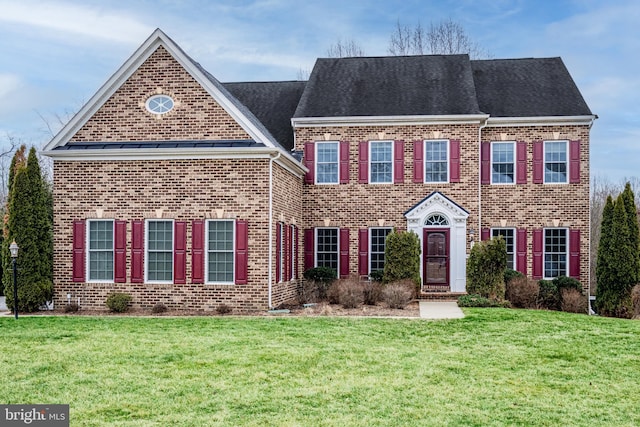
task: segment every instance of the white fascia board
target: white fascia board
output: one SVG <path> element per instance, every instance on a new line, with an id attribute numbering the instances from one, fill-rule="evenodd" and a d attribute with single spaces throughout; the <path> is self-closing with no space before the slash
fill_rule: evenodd
<path id="1" fill-rule="evenodd" d="M 550 116 L 528 117 L 489 117 L 487 121 L 487 127 L 502 127 L 525 126 L 546 126 L 569 125 L 590 125 L 598 117 L 595 115 L 586 115 L 584 116 Z"/>
<path id="2" fill-rule="evenodd" d="M 193 63 L 175 43 L 160 29 L 156 29 L 149 37 L 128 59 L 44 148 L 42 152 L 48 152 L 59 146 L 64 145 L 104 104 L 160 46 L 164 47 L 184 68 L 221 106 L 254 140 L 263 143 L 269 147 L 276 148 L 273 140 L 262 132 L 230 101 L 220 91 L 202 71 L 196 67 Z"/>
<path id="3" fill-rule="evenodd" d="M 471 115 L 428 115 L 406 116 L 361 116 L 339 117 L 314 117 L 292 118 L 291 123 L 294 128 L 311 127 L 323 127 L 362 126 L 383 125 L 387 126 L 396 125 L 419 125 L 442 124 L 479 124 L 487 119 L 490 116 L 486 114 L 473 114 Z"/>

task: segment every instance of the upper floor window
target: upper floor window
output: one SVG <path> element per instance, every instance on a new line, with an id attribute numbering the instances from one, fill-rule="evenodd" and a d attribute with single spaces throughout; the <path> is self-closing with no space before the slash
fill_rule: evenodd
<path id="1" fill-rule="evenodd" d="M 147 240 L 146 249 L 146 270 L 146 282 L 154 282 L 171 283 L 173 280 L 173 220 L 147 220 L 147 231 L 146 236 Z"/>
<path id="2" fill-rule="evenodd" d="M 113 281 L 114 277 L 114 220 L 88 220 L 88 281 Z"/>
<path id="3" fill-rule="evenodd" d="M 516 262 L 515 261 L 516 252 L 515 251 L 515 230 L 512 228 L 496 228 L 491 230 L 491 238 L 497 238 L 501 236 L 504 240 L 506 244 L 507 260 L 507 268 L 511 269 L 515 269 Z"/>
<path id="4" fill-rule="evenodd" d="M 567 183 L 568 155 L 567 141 L 544 141 L 544 183 Z"/>
<path id="5" fill-rule="evenodd" d="M 425 182 L 448 182 L 449 148 L 449 140 L 427 140 L 425 143 L 425 151 L 424 155 L 425 161 Z"/>
<path id="6" fill-rule="evenodd" d="M 207 222 L 207 238 L 206 242 L 207 248 L 207 254 L 206 271 L 207 283 L 234 283 L 234 243 L 235 239 L 234 234 L 234 220 L 211 220 Z"/>
<path id="7" fill-rule="evenodd" d="M 492 169 L 491 182 L 494 184 L 510 184 L 514 183 L 514 166 L 515 162 L 514 149 L 514 142 L 493 142 L 491 145 L 491 159 Z"/>
<path id="8" fill-rule="evenodd" d="M 369 145 L 370 147 L 370 183 L 393 183 L 393 145 L 392 141 L 371 141 Z"/>
<path id="9" fill-rule="evenodd" d="M 339 184 L 339 161 L 338 142 L 318 142 L 315 144 L 316 148 L 316 184 Z"/>

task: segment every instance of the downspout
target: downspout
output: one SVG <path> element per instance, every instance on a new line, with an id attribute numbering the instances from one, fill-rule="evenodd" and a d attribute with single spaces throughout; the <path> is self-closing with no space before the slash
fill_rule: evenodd
<path id="1" fill-rule="evenodd" d="M 281 151 L 278 151 L 276 156 L 270 156 L 269 167 L 269 211 L 268 230 L 269 228 L 268 237 L 268 306 L 269 310 L 273 309 L 272 300 L 272 291 L 273 269 L 273 162 L 279 159 L 281 155 Z"/>
<path id="2" fill-rule="evenodd" d="M 479 156 L 478 163 L 478 225 L 477 234 L 476 232 L 477 239 L 481 239 L 482 221 L 482 200 L 481 196 L 482 184 L 482 130 L 487 126 L 488 122 L 488 116 L 484 121 L 484 123 L 479 126 L 478 133 L 478 152 Z"/>
<path id="3" fill-rule="evenodd" d="M 589 204 L 589 216 L 588 227 L 589 232 L 588 237 L 588 252 L 589 256 L 588 269 L 588 291 L 587 295 L 588 299 L 588 315 L 596 314 L 591 307 L 591 256 L 592 258 L 591 249 L 592 251 L 591 242 L 591 183 L 589 179 L 589 193 L 590 197 Z M 589 142 L 590 140 L 590 131 L 595 121 L 598 117 L 594 115 L 591 120 L 588 127 L 589 133 Z M 591 170 L 591 165 L 589 164 L 589 170 Z M 591 157 L 589 154 L 589 162 Z M 590 152 L 590 146 L 589 149 Z"/>

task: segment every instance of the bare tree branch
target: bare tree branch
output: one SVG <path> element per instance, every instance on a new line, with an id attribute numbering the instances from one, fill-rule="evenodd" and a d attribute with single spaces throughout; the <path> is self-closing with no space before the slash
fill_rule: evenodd
<path id="1" fill-rule="evenodd" d="M 343 41 L 339 39 L 335 44 L 331 45 L 327 51 L 327 56 L 331 58 L 354 57 L 360 57 L 365 56 L 364 50 L 358 43 L 352 40 Z"/>

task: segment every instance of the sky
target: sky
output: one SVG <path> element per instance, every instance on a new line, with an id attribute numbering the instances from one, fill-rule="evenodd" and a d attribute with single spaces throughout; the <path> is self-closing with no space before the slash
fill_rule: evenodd
<path id="1" fill-rule="evenodd" d="M 593 113 L 598 115 L 591 132 L 591 176 L 614 182 L 640 176 L 640 53 L 640 2 L 636 0 L 382 0 L 375 1 L 353 0 L 302 1 L 296 0 L 111 0 L 0 0 L 0 149 L 13 139 L 41 148 L 130 56 L 156 28 L 160 28 L 191 56 L 222 82 L 293 80 L 312 68 L 316 57 L 326 57 L 329 47 L 339 41 L 355 41 L 368 56 L 387 55 L 390 36 L 397 24 L 413 27 L 418 24 L 424 26 L 450 19 L 462 25 L 469 36 L 495 58 L 561 57 Z"/>

